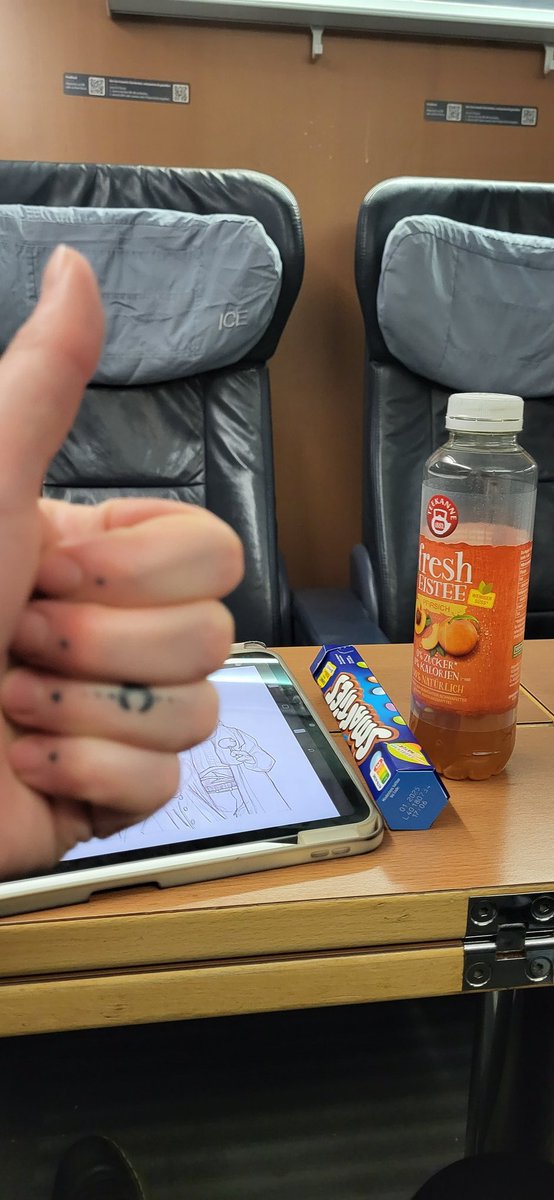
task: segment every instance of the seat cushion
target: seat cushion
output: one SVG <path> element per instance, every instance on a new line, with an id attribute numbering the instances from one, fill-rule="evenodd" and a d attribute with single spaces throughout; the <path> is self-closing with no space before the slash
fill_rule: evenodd
<path id="1" fill-rule="evenodd" d="M 93 382 L 118 385 L 142 384 L 179 379 L 235 363 L 254 347 L 270 324 L 279 297 L 282 271 L 279 251 L 258 220 L 250 216 L 215 213 L 208 215 L 149 209 L 90 208 L 0 205 L 0 350 L 4 348 L 36 304 L 45 265 L 56 244 L 63 242 L 79 250 L 90 260 L 99 281 L 106 313 L 106 342 Z"/>
<path id="2" fill-rule="evenodd" d="M 508 392 L 537 397 L 552 395 L 554 374 L 554 239 L 485 229 L 435 215 L 405 217 L 394 226 L 385 243 L 377 299 L 379 325 L 389 351 L 409 369 L 448 389 Z"/>

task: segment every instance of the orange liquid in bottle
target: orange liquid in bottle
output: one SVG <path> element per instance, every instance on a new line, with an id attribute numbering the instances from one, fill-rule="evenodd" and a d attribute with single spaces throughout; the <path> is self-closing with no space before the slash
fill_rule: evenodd
<path id="1" fill-rule="evenodd" d="M 447 778 L 483 780 L 503 770 L 511 755 L 515 744 L 520 655 L 513 656 L 514 647 L 523 637 L 528 571 L 531 547 L 525 532 L 499 525 L 485 529 L 481 525 L 462 524 L 455 530 L 454 543 L 447 547 L 423 532 L 420 536 L 420 563 L 424 569 L 419 571 L 410 728 L 439 773 Z M 441 577 L 452 574 L 456 565 L 460 572 L 459 584 L 446 581 L 446 600 Z M 484 593 L 473 586 L 482 579 L 491 581 Z M 453 604 L 451 597 L 454 586 L 456 599 Z M 430 562 L 433 574 L 426 573 Z"/>
<path id="2" fill-rule="evenodd" d="M 439 773 L 449 779 L 485 779 L 502 771 L 513 751 L 516 733 L 516 710 L 512 709 L 504 713 L 476 717 L 464 716 L 453 713 L 439 713 L 419 704 L 416 699 L 412 698 L 410 728 Z"/>
<path id="3" fill-rule="evenodd" d="M 448 442 L 432 455 L 424 467 L 418 559 L 410 728 L 439 772 L 448 778 L 483 780 L 504 770 L 514 746 L 530 563 L 537 474 L 536 464 L 516 440 L 524 419 L 522 397 L 481 393 L 456 393 L 449 398 L 447 413 Z"/>

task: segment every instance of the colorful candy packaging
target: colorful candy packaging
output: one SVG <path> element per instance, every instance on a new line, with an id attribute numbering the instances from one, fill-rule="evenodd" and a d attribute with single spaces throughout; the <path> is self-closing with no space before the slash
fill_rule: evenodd
<path id="1" fill-rule="evenodd" d="M 375 802 L 390 829 L 429 829 L 448 801 L 449 794 L 431 763 L 418 744 L 405 721 L 357 649 L 352 646 L 323 646 L 311 666 L 311 671 L 339 727 L 343 732 L 349 748 Z"/>

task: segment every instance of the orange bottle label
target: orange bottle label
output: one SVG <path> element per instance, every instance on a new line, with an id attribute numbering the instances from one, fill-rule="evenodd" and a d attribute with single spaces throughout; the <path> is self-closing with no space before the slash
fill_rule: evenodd
<path id="1" fill-rule="evenodd" d="M 437 709 L 456 711 L 468 716 L 503 712 L 515 707 L 518 697 L 532 542 L 497 545 L 477 545 L 463 539 L 464 527 L 458 527 L 456 541 L 448 543 L 420 534 L 412 687 L 415 698 L 422 704 Z"/>

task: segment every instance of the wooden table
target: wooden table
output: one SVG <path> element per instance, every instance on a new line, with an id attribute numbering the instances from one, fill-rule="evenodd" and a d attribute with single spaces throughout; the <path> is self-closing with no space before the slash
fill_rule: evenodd
<path id="1" fill-rule="evenodd" d="M 378 851 L 350 860 L 339 860 L 162 891 L 152 887 L 104 894 L 83 905 L 0 920 L 0 1034 L 6 1035 L 453 993 L 462 991 L 464 937 L 470 898 L 490 894 L 537 892 L 554 888 L 554 672 L 554 641 L 540 641 L 525 646 L 516 749 L 505 773 L 485 783 L 451 783 L 451 803 L 429 832 L 387 833 Z M 406 645 L 364 647 L 370 665 L 403 712 L 408 706 L 411 651 Z M 294 647 L 283 654 L 332 730 L 333 720 L 307 670 L 314 650 Z"/>

